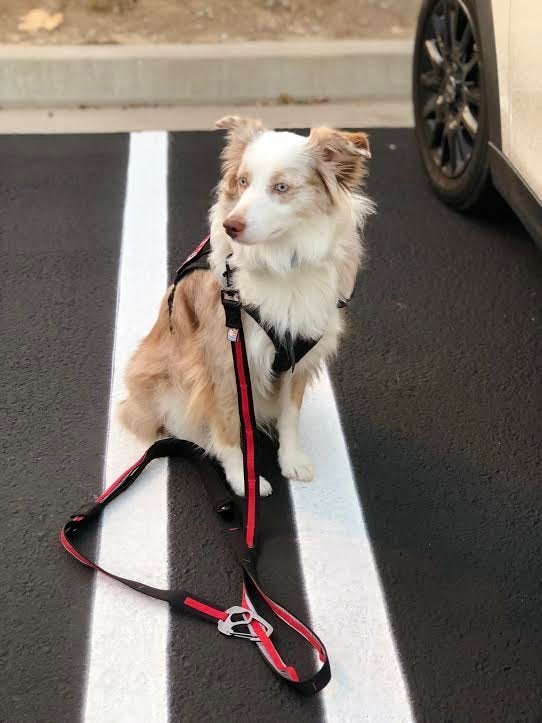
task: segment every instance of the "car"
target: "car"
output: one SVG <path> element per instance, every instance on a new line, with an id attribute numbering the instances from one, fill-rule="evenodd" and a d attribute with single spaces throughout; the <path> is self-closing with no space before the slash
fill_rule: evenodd
<path id="1" fill-rule="evenodd" d="M 424 168 L 433 189 L 442 200 L 458 210 L 470 210 L 488 201 L 495 187 L 514 210 L 537 243 L 542 246 L 542 42 L 540 36 L 542 25 L 542 3 L 538 0 L 423 0 L 418 19 L 413 58 L 413 96 L 416 138 Z"/>

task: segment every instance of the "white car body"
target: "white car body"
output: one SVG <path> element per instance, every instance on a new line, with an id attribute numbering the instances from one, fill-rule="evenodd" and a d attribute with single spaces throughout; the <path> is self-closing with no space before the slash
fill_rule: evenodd
<path id="1" fill-rule="evenodd" d="M 492 0 L 492 5 L 500 102 L 500 109 L 502 153 L 535 196 L 542 202 L 542 3 L 538 0 Z"/>

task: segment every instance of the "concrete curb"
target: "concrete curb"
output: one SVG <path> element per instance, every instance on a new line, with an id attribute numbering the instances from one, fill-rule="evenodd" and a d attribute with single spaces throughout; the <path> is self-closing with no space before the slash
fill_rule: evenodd
<path id="1" fill-rule="evenodd" d="M 277 100 L 283 93 L 301 102 L 321 97 L 333 101 L 346 101 L 364 98 L 406 98 L 410 93 L 412 42 L 402 40 L 287 42 L 258 42 L 223 45 L 60 46 L 45 47 L 27 46 L 0 46 L 0 106 L 4 108 L 30 108 L 87 106 L 246 104 Z"/>
<path id="2" fill-rule="evenodd" d="M 216 120 L 233 112 L 243 115 L 260 118 L 268 128 L 302 128 L 323 125 L 342 128 L 409 127 L 413 125 L 412 106 L 411 99 L 376 99 L 345 103 L 301 104 L 279 105 L 268 104 L 262 105 L 181 106 L 117 107 L 86 108 L 8 109 L 0 110 L 0 134 L 102 133 L 153 130 L 179 131 L 184 130 L 212 130 Z"/>

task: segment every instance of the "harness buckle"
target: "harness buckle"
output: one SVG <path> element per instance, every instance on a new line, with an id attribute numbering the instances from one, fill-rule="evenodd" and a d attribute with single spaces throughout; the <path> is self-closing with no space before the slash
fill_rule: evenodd
<path id="1" fill-rule="evenodd" d="M 241 328 L 241 301 L 239 291 L 228 289 L 221 289 L 221 298 L 224 309 L 226 319 L 227 335 L 228 342 L 237 342 L 239 338 L 239 331 Z"/>
<path id="2" fill-rule="evenodd" d="M 238 291 L 227 289 L 222 289 L 221 292 L 222 300 L 222 304 L 229 307 L 233 308 L 237 308 L 241 306 L 240 296 Z"/>
<path id="3" fill-rule="evenodd" d="M 270 637 L 273 632 L 273 628 L 270 623 L 260 616 L 241 606 L 233 606 L 225 611 L 228 617 L 226 619 L 218 621 L 218 630 L 225 635 L 237 637 L 255 642 L 261 642 L 260 637 L 249 631 L 245 632 L 235 629 L 239 626 L 249 626 L 252 622 L 257 622 L 264 628 L 266 636 Z M 232 619 L 234 615 L 241 615 L 241 619 L 237 620 Z"/>

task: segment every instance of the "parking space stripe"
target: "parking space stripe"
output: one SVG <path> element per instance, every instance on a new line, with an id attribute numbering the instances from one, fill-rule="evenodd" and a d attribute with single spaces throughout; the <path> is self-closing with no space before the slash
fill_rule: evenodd
<path id="1" fill-rule="evenodd" d="M 303 404 L 301 418 L 301 437 L 303 446 L 316 465 L 316 479 L 310 484 L 292 482 L 290 489 L 295 515 L 305 588 L 313 626 L 326 645 L 332 665 L 332 681 L 322 693 L 326 720 L 330 723 L 369 721 L 373 723 L 407 723 L 413 720 L 408 695 L 386 609 L 385 601 L 359 501 L 330 379 L 327 370 L 307 393 Z"/>
<path id="2" fill-rule="evenodd" d="M 121 253 L 118 281 L 117 308 L 105 470 L 105 486 L 140 455 L 143 447 L 121 428 L 115 417 L 116 404 L 123 395 L 123 373 L 129 357 L 140 340 L 152 326 L 167 282 L 167 133 L 131 134 L 128 167 Z M 165 722 L 168 718 L 167 646 L 169 614 L 167 606 L 121 586 L 104 576 L 97 576 L 94 596 L 84 719 L 90 723 L 117 723 L 139 721 Z M 99 564 L 108 570 L 158 586 L 166 586 L 168 577 L 167 502 L 167 461 L 160 460 L 153 463 L 145 473 L 145 483 L 135 486 L 106 510 L 100 535 Z"/>

